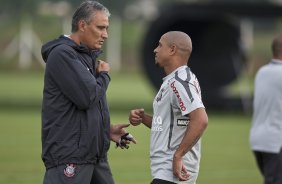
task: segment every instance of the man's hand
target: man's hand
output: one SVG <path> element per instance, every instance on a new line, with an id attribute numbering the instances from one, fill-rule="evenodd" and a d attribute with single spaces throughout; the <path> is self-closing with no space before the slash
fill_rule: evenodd
<path id="1" fill-rule="evenodd" d="M 130 143 L 130 141 L 135 141 L 133 136 L 131 134 L 127 133 L 122 136 L 121 137 L 119 141 L 120 142 L 116 142 L 116 148 L 119 147 L 122 149 L 126 148 L 127 150 L 129 147 L 130 146 L 126 145 Z"/>
<path id="2" fill-rule="evenodd" d="M 110 131 L 110 136 L 111 140 L 115 142 L 119 145 L 123 145 L 124 146 L 120 148 L 128 147 L 124 145 L 130 144 L 130 142 L 134 142 L 132 143 L 136 144 L 136 140 L 133 137 L 127 136 L 131 134 L 127 134 L 127 132 L 123 129 L 129 126 L 131 124 L 119 124 L 115 125 L 112 125 Z"/>
<path id="3" fill-rule="evenodd" d="M 100 72 L 104 72 L 102 71 L 106 72 L 109 72 L 110 70 L 109 62 L 108 64 L 107 62 L 100 60 L 98 60 L 97 63 L 97 72 L 99 73 Z"/>
<path id="4" fill-rule="evenodd" d="M 133 109 L 135 110 L 131 110 L 129 116 L 129 120 L 130 124 L 133 124 L 131 125 L 136 126 L 142 123 L 143 122 L 144 114 L 144 109 Z"/>
<path id="5" fill-rule="evenodd" d="M 174 156 L 173 161 L 173 173 L 178 179 L 179 177 L 179 181 L 185 181 L 189 179 L 189 175 L 187 170 L 184 165 L 181 157 L 178 157 Z"/>

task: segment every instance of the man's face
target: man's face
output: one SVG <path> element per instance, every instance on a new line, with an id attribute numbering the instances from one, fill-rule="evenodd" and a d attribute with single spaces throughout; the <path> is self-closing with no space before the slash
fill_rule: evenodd
<path id="1" fill-rule="evenodd" d="M 109 21 L 108 17 L 105 13 L 101 11 L 97 11 L 95 14 L 95 16 L 92 21 L 88 24 L 85 24 L 84 27 L 83 38 L 82 43 L 84 44 L 91 49 L 101 49 L 105 40 L 108 38 L 108 33 Z"/>
<path id="2" fill-rule="evenodd" d="M 165 64 L 168 59 L 169 54 L 169 50 L 170 48 L 168 44 L 167 43 L 165 35 L 164 35 L 160 38 L 158 46 L 154 49 L 155 57 L 155 64 L 160 67 L 164 67 Z"/>

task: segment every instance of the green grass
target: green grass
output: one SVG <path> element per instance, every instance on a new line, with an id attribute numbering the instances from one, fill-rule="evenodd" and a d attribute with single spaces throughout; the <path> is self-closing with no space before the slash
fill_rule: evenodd
<path id="1" fill-rule="evenodd" d="M 0 72 L 0 79 L 1 88 L 0 93 L 0 183 L 11 184 L 37 184 L 42 182 L 44 171 L 44 167 L 40 157 L 41 152 L 40 133 L 40 105 L 42 93 L 42 73 L 6 73 Z M 202 141 L 202 156 L 200 174 L 197 184 L 257 184 L 262 183 L 262 178 L 257 168 L 251 151 L 249 147 L 248 138 L 251 116 L 239 113 L 223 112 L 208 112 L 209 118 L 209 124 Z M 138 143 L 137 145 L 131 145 L 129 150 L 116 149 L 113 143 L 109 153 L 109 159 L 116 184 L 147 184 L 151 181 L 149 155 L 150 130 L 141 125 L 137 127 L 129 127 L 128 131 L 136 136 Z M 130 109 L 137 107 L 143 107 L 150 113 L 152 109 L 151 102 L 154 96 L 154 92 L 144 76 L 137 73 L 124 73 L 122 74 L 113 74 L 111 83 L 108 92 L 108 98 L 110 106 L 112 123 L 128 123 L 127 117 Z"/>

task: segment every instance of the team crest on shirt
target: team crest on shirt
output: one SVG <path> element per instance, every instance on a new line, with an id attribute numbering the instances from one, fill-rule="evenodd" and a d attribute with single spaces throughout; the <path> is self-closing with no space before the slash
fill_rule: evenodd
<path id="1" fill-rule="evenodd" d="M 68 177 L 73 177 L 75 174 L 76 165 L 74 164 L 67 164 L 64 170 L 64 175 Z"/>
<path id="2" fill-rule="evenodd" d="M 164 92 L 164 88 L 162 88 L 156 99 L 157 102 L 161 101 L 163 92 Z"/>

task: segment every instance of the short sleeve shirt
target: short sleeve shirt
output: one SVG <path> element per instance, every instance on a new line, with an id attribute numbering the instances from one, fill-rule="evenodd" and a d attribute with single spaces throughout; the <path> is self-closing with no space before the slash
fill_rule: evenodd
<path id="1" fill-rule="evenodd" d="M 151 170 L 153 178 L 158 178 L 173 182 L 180 182 L 177 178 L 173 176 L 172 163 L 174 153 L 180 144 L 185 134 L 186 130 L 189 125 L 189 113 L 198 108 L 204 108 L 201 98 L 201 91 L 199 83 L 196 77 L 187 66 L 182 66 L 164 78 L 161 87 L 154 100 L 153 107 L 154 113 L 152 122 L 151 133 L 150 158 L 151 160 Z M 201 141 L 199 140 L 190 151 L 187 152 L 183 159 L 187 169 L 192 173 L 198 173 L 200 157 L 200 147 Z"/>

